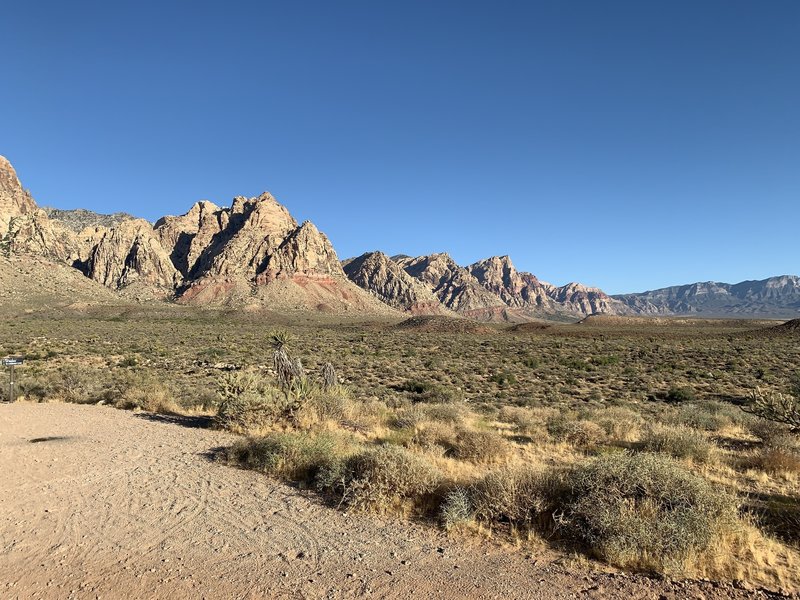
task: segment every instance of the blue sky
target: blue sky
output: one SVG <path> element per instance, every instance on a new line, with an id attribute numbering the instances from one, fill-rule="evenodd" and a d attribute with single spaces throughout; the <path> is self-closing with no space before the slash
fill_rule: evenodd
<path id="1" fill-rule="evenodd" d="M 800 3 L 793 1 L 486 1 L 344 2 L 7 2 L 0 23 L 0 153 L 8 157 L 39 203 L 109 212 L 124 210 L 150 219 L 184 212 L 199 198 L 226 205 L 232 197 L 270 191 L 300 220 L 311 219 L 330 236 L 341 258 L 375 249 L 414 255 L 446 250 L 463 265 L 493 254 L 510 254 L 517 267 L 559 285 L 575 279 L 616 294 L 702 280 L 737 281 L 800 271 Z"/>

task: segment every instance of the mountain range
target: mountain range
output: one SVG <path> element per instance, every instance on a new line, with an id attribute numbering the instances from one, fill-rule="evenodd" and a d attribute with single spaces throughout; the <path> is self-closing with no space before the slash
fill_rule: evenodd
<path id="1" fill-rule="evenodd" d="M 191 305 L 213 305 L 281 311 L 317 311 L 359 315 L 442 315 L 486 321 L 521 322 L 542 319 L 576 320 L 591 314 L 739 316 L 790 318 L 800 315 L 800 278 L 789 275 L 736 284 L 698 283 L 633 294 L 610 296 L 599 289 L 575 283 L 555 287 L 530 273 L 517 271 L 509 256 L 494 256 L 466 266 L 458 265 L 446 252 L 416 257 L 400 255 L 390 257 L 376 250 L 341 262 L 328 238 L 309 221 L 299 223 L 267 192 L 253 198 L 235 197 L 228 208 L 206 201 L 197 202 L 182 216 L 165 216 L 153 224 L 125 213 L 99 215 L 90 211 L 40 208 L 20 182 L 11 164 L 0 156 L 0 247 L 4 256 L 22 260 L 51 261 L 53 269 L 74 269 L 118 296 L 145 301 L 168 301 Z"/>

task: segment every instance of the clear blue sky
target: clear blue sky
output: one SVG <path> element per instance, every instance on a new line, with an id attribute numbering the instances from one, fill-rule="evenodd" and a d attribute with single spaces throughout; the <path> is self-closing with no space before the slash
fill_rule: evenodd
<path id="1" fill-rule="evenodd" d="M 299 220 L 311 219 L 330 236 L 341 258 L 376 249 L 414 255 L 448 250 L 462 265 L 493 254 L 510 254 L 518 267 L 559 285 L 575 279 L 616 294 L 702 280 L 738 281 L 800 271 L 800 1 L 511 1 L 131 2 L 10 2 L 4 3 L 0 23 L 0 147 L 40 204 L 109 212 L 124 210 L 149 219 L 185 212 L 194 201 L 205 198 L 226 206 L 232 197 L 270 190 Z"/>

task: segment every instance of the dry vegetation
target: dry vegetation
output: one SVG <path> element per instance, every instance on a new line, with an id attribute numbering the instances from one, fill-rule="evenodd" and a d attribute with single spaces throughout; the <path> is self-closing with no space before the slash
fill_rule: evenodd
<path id="1" fill-rule="evenodd" d="M 521 545 L 547 543 L 571 552 L 578 550 L 618 567 L 683 576 L 742 580 L 772 588 L 800 590 L 800 440 L 790 423 L 775 423 L 741 409 L 799 398 L 800 337 L 755 335 L 756 323 L 720 323 L 555 325 L 534 329 L 433 332 L 384 324 L 328 323 L 229 313 L 106 309 L 88 315 L 36 313 L 5 319 L 0 338 L 0 354 L 24 354 L 28 360 L 20 373 L 21 390 L 26 400 L 107 403 L 126 409 L 214 416 L 215 425 L 243 434 L 240 442 L 222 453 L 223 460 L 313 489 L 335 506 L 425 519 L 454 531 L 503 537 Z"/>

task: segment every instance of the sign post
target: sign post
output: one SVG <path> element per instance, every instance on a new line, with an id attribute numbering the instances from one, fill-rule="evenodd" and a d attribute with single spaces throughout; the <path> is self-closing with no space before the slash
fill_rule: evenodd
<path id="1" fill-rule="evenodd" d="M 0 365 L 5 366 L 9 368 L 9 381 L 8 402 L 14 403 L 16 394 L 15 391 L 15 367 L 22 365 L 24 361 L 23 357 L 16 356 L 14 357 L 9 357 L 0 359 Z"/>

